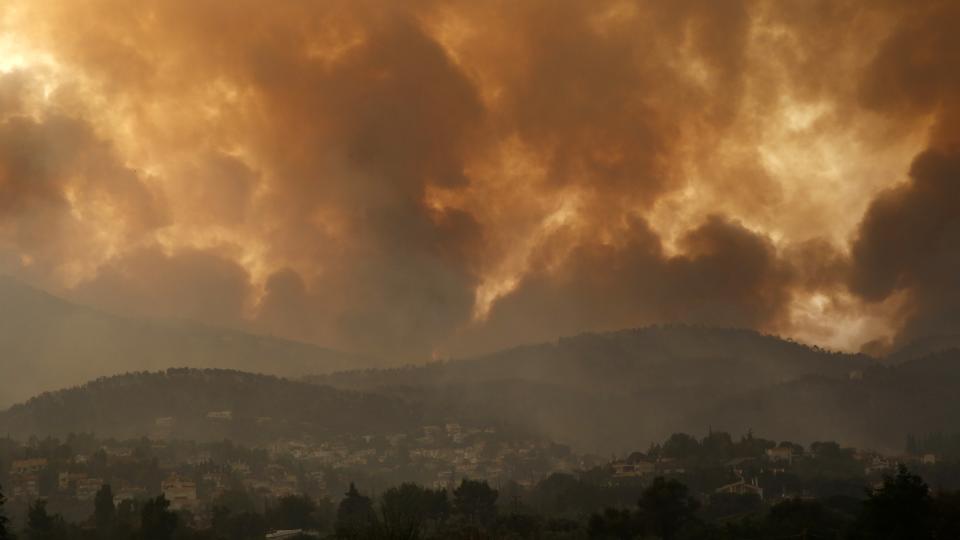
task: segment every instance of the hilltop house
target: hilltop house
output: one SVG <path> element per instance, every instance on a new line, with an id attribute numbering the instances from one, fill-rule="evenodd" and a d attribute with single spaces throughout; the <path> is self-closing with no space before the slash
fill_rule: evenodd
<path id="1" fill-rule="evenodd" d="M 31 501 L 38 498 L 40 494 L 39 487 L 39 478 L 35 475 L 20 475 L 15 480 L 13 485 L 12 498 L 16 500 L 25 501 Z"/>
<path id="2" fill-rule="evenodd" d="M 774 448 L 770 448 L 766 450 L 766 456 L 769 461 L 776 462 L 781 462 L 792 463 L 793 455 L 792 447 L 786 446 L 779 446 Z"/>
<path id="3" fill-rule="evenodd" d="M 198 501 L 197 494 L 197 487 L 195 482 L 178 478 L 180 477 L 172 476 L 162 482 L 161 487 L 164 496 L 170 503 L 170 507 L 174 510 L 189 509 L 195 507 Z"/>
<path id="4" fill-rule="evenodd" d="M 23 475 L 36 474 L 46 469 L 48 462 L 46 458 L 33 458 L 35 459 L 14 460 L 11 465 L 11 475 Z"/>
<path id="5" fill-rule="evenodd" d="M 86 501 L 93 500 L 105 482 L 100 478 L 83 478 L 76 480 L 76 498 L 81 501 Z"/>
<path id="6" fill-rule="evenodd" d="M 114 494 L 114 504 L 118 506 L 125 501 L 134 501 L 138 499 L 142 499 L 147 497 L 147 491 L 145 488 L 136 486 L 124 486 Z"/>
<path id="7" fill-rule="evenodd" d="M 207 413 L 206 418 L 210 420 L 221 421 L 231 421 L 233 418 L 233 412 L 230 410 L 226 410 L 222 411 L 211 411 Z"/>
<path id="8" fill-rule="evenodd" d="M 626 459 L 622 460 L 617 460 L 611 463 L 614 471 L 614 477 L 620 478 L 631 477 L 640 477 L 655 473 L 657 469 L 657 465 L 655 461 L 649 459 L 643 454 L 639 452 L 635 452 Z"/>
<path id="9" fill-rule="evenodd" d="M 715 491 L 715 493 L 720 494 L 724 493 L 728 494 L 743 495 L 757 495 L 763 501 L 763 489 L 758 486 L 756 479 L 751 483 L 747 483 L 742 477 L 739 481 L 719 487 Z"/>
<path id="10" fill-rule="evenodd" d="M 60 472 L 58 478 L 58 486 L 59 490 L 64 491 L 68 490 L 73 485 L 75 486 L 78 481 L 87 478 L 87 473 L 80 473 Z"/>
<path id="11" fill-rule="evenodd" d="M 266 540 L 275 540 L 307 536 L 310 537 L 319 537 L 319 534 L 312 532 L 308 532 L 301 529 L 295 529 L 293 530 L 280 530 L 269 533 L 265 536 Z"/>

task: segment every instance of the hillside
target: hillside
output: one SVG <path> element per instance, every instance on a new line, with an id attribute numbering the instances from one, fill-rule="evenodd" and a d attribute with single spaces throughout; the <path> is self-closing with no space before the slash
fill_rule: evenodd
<path id="1" fill-rule="evenodd" d="M 605 453 L 647 446 L 649 442 L 681 430 L 700 432 L 708 428 L 709 410 L 736 398 L 814 376 L 829 381 L 845 381 L 851 372 L 867 370 L 877 363 L 867 356 L 834 353 L 750 331 L 683 326 L 665 326 L 598 334 L 586 334 L 547 344 L 515 348 L 487 356 L 405 368 L 361 370 L 308 378 L 313 382 L 345 389 L 381 392 L 421 401 L 427 409 L 455 410 L 458 415 L 494 421 L 511 421 L 549 438 L 584 450 Z M 714 427 L 721 429 L 740 422 L 737 417 L 720 417 Z"/>
<path id="2" fill-rule="evenodd" d="M 39 393 L 82 383 L 96 377 L 130 371 L 166 369 L 175 365 L 203 368 L 225 368 L 287 376 L 320 373 L 373 364 L 371 360 L 307 344 L 201 325 L 193 322 L 149 320 L 119 317 L 72 303 L 29 287 L 12 279 L 0 277 L 0 370 L 8 376 L 0 376 L 0 407 L 5 407 Z"/>
<path id="3" fill-rule="evenodd" d="M 397 369 L 356 371 L 311 378 L 313 382 L 396 395 L 423 403 L 426 410 L 445 410 L 456 416 L 491 421 L 509 421 L 581 450 L 605 453 L 641 448 L 676 431 L 700 433 L 711 428 L 737 433 L 752 429 L 776 438 L 808 442 L 827 439 L 894 452 L 902 451 L 907 434 L 953 433 L 960 410 L 960 348 L 925 354 L 915 347 L 897 356 L 900 361 L 879 363 L 866 356 L 832 353 L 748 331 L 675 326 L 578 336 L 553 343 L 512 349 L 486 357 Z"/>
<path id="4" fill-rule="evenodd" d="M 647 388 L 658 388 L 664 384 L 674 387 L 694 387 L 721 384 L 741 389 L 767 386 L 814 374 L 832 377 L 846 377 L 850 371 L 864 369 L 877 363 L 868 356 L 835 353 L 747 330 L 698 327 L 678 325 L 651 327 L 605 333 L 590 333 L 561 339 L 556 342 L 514 348 L 484 356 L 401 368 L 356 370 L 311 377 L 311 381 L 345 388 L 362 389 L 401 385 L 440 385 L 508 379 L 516 379 L 548 384 L 590 387 L 598 385 L 606 390 L 631 392 Z"/>
<path id="5" fill-rule="evenodd" d="M 909 342 L 883 359 L 885 362 L 891 364 L 898 364 L 921 358 L 925 356 L 950 350 L 960 348 L 960 334 L 936 334 L 915 339 Z"/>
<path id="6" fill-rule="evenodd" d="M 902 452 L 906 436 L 957 432 L 956 421 L 960 413 L 960 349 L 949 349 L 895 365 L 877 366 L 865 371 L 862 378 L 839 380 L 811 377 L 742 395 L 718 405 L 701 416 L 704 422 L 736 419 L 733 429 L 750 427 L 773 437 L 805 439 L 832 439 L 893 452 Z"/>
<path id="7" fill-rule="evenodd" d="M 155 434 L 161 426 L 156 419 L 171 418 L 166 436 L 203 440 L 231 439 L 257 444 L 277 438 L 404 431 L 425 425 L 458 422 L 469 425 L 496 425 L 604 455 L 642 448 L 677 431 L 699 433 L 711 428 L 739 434 L 750 429 L 770 437 L 807 443 L 826 439 L 893 452 L 901 451 L 907 434 L 953 433 L 960 410 L 960 350 L 950 350 L 895 365 L 882 365 L 860 356 L 837 355 L 741 331 L 670 328 L 572 338 L 547 346 L 522 348 L 493 355 L 499 372 L 487 369 L 480 358 L 399 369 L 355 371 L 314 378 L 310 383 L 226 370 L 178 369 L 101 378 L 83 386 L 41 395 L 0 414 L 0 431 L 20 438 L 91 431 L 103 436 L 130 437 Z M 689 340 L 682 354 L 663 346 L 650 356 L 622 356 L 624 351 L 643 349 L 626 345 L 665 343 L 686 331 L 704 336 L 699 345 Z M 741 347 L 728 346 L 728 356 L 705 355 L 722 347 L 722 335 Z M 232 411 L 229 422 L 209 417 L 209 412 Z M 781 366 L 755 367 L 765 349 L 767 361 Z M 554 356 L 555 370 L 545 355 L 547 350 L 564 351 Z M 614 345 L 585 347 L 585 343 L 603 344 L 608 337 Z M 340 389 L 319 382 L 340 382 Z"/>
<path id="8" fill-rule="evenodd" d="M 167 437 L 196 440 L 220 440 L 227 438 L 246 443 L 260 443 L 282 437 L 324 437 L 347 433 L 372 433 L 401 430 L 421 425 L 421 411 L 399 399 L 316 386 L 275 377 L 224 370 L 170 369 L 162 372 L 137 373 L 101 378 L 83 385 L 38 396 L 0 413 L 0 432 L 22 439 L 35 435 L 63 436 L 69 433 L 89 432 L 104 437 L 129 438 L 153 435 L 164 430 Z M 229 418 L 222 417 L 224 411 L 229 411 Z"/>

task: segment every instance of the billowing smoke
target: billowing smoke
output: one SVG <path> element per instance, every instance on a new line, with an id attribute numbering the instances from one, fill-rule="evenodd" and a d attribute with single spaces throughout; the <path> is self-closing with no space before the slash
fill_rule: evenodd
<path id="1" fill-rule="evenodd" d="M 383 2 L 374 0 L 310 3 L 198 0 L 117 1 L 12 0 L 0 11 L 0 107 L 0 270 L 59 293 L 124 314 L 190 318 L 406 360 L 469 353 L 576 332 L 675 321 L 756 328 L 852 350 L 869 341 L 960 331 L 957 247 L 957 133 L 960 44 L 950 28 L 958 10 L 948 2 L 824 2 L 678 1 Z"/>
<path id="2" fill-rule="evenodd" d="M 915 158 L 910 167 L 908 181 L 881 193 L 871 204 L 859 228 L 853 247 L 852 290 L 869 301 L 878 302 L 899 294 L 905 297 L 897 312 L 899 332 L 886 340 L 894 345 L 931 335 L 955 334 L 960 332 L 960 236 L 960 75 L 960 39 L 949 21 L 960 16 L 960 4 L 941 2 L 928 9 L 909 14 L 883 44 L 863 82 L 862 95 L 865 105 L 885 114 L 912 117 L 926 115 L 934 119 L 929 148 Z"/>

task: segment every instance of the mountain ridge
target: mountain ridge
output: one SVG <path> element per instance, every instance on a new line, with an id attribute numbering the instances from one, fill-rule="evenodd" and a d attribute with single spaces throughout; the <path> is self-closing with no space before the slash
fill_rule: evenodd
<path id="1" fill-rule="evenodd" d="M 228 438 L 247 443 L 263 443 L 272 437 L 325 436 L 349 432 L 359 425 L 372 432 L 419 425 L 421 416 L 419 411 L 394 398 L 317 386 L 269 375 L 222 369 L 170 368 L 162 371 L 134 372 L 98 378 L 81 385 L 41 394 L 0 412 L 0 432 L 24 439 L 33 435 L 63 437 L 70 433 L 95 433 L 100 436 L 120 438 L 137 438 L 153 434 L 163 419 L 169 419 L 170 437 L 194 440 L 217 440 Z M 229 422 L 215 415 L 227 412 Z"/>
<path id="2" fill-rule="evenodd" d="M 0 364 L 6 372 L 17 376 L 0 378 L 0 407 L 11 405 L 41 392 L 78 384 L 100 376 L 140 370 L 154 370 L 177 366 L 229 368 L 293 377 L 338 370 L 358 365 L 380 365 L 379 360 L 329 349 L 306 343 L 248 333 L 241 330 L 221 328 L 183 320 L 142 319 L 112 314 L 73 302 L 34 288 L 8 277 L 0 276 L 0 302 L 5 316 L 0 328 Z"/>
<path id="3" fill-rule="evenodd" d="M 270 437 L 355 435 L 455 422 L 473 425 L 497 425 L 601 455 L 641 448 L 674 432 L 699 432 L 709 427 L 730 432 L 762 431 L 778 438 L 804 442 L 831 439 L 847 444 L 896 452 L 907 435 L 949 431 L 960 408 L 960 350 L 949 350 L 897 365 L 876 363 L 849 373 L 812 373 L 782 382 L 730 388 L 722 382 L 684 386 L 662 381 L 631 393 L 627 385 L 611 391 L 593 386 L 595 380 L 576 387 L 560 381 L 536 381 L 505 377 L 473 380 L 442 380 L 438 383 L 382 385 L 361 390 L 229 370 L 172 369 L 99 378 L 77 387 L 40 395 L 0 413 L 0 431 L 23 437 L 65 434 L 71 431 L 89 431 L 125 437 L 146 436 L 154 429 L 156 418 L 177 418 L 177 437 L 232 438 L 261 444 Z M 232 410 L 237 423 L 210 422 L 208 412 Z M 252 421 L 265 417 L 279 422 L 261 425 Z M 389 372 L 416 372 L 413 367 Z"/>

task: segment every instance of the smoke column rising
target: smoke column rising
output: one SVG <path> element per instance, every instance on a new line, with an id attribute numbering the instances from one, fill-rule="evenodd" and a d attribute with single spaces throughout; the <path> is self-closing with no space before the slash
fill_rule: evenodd
<path id="1" fill-rule="evenodd" d="M 406 360 L 470 353 L 577 332 L 674 321 L 757 328 L 832 347 L 879 351 L 916 336 L 960 331 L 960 149 L 960 42 L 952 28 L 960 9 L 952 2 L 682 0 L 675 2 L 526 1 L 522 2 L 287 2 L 184 0 L 63 2 L 50 0 L 7 0 L 0 9 L 0 270 L 52 291 L 120 313 L 194 319 Z"/>

